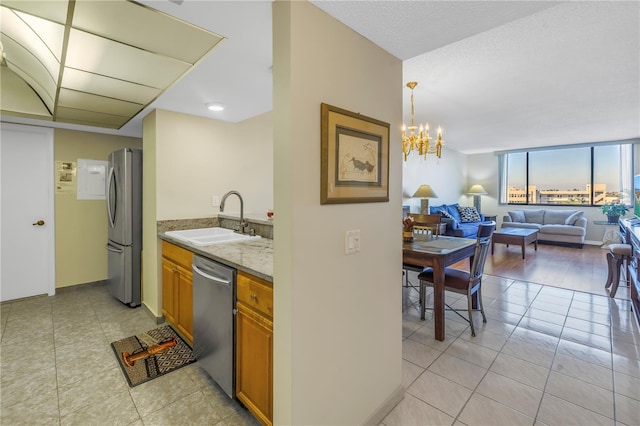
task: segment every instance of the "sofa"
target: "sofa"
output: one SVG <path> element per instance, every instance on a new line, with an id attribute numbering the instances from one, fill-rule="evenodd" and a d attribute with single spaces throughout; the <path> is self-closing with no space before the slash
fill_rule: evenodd
<path id="1" fill-rule="evenodd" d="M 484 215 L 480 213 L 473 207 L 465 207 L 461 206 L 458 203 L 446 205 L 430 206 L 430 214 L 440 214 L 442 217 L 442 223 L 446 223 L 446 228 L 445 235 L 458 237 L 471 238 L 475 238 L 478 230 L 478 226 L 485 221 Z"/>
<path id="2" fill-rule="evenodd" d="M 508 214 L 503 216 L 502 228 L 519 228 L 538 229 L 538 242 L 554 243 L 564 245 L 573 245 L 583 248 L 586 234 L 587 221 L 582 211 L 574 210 L 564 210 L 537 209 L 533 210 L 518 210 L 508 211 Z"/>

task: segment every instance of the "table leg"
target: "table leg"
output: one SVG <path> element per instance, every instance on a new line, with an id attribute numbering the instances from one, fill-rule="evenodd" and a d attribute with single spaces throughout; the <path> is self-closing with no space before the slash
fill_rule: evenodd
<path id="1" fill-rule="evenodd" d="M 441 262 L 437 262 L 433 267 L 434 279 L 434 317 L 435 339 L 441 341 L 443 341 L 445 337 L 444 324 L 444 283 L 445 279 L 444 274 L 444 266 Z"/>
<path id="2" fill-rule="evenodd" d="M 524 240 L 524 238 L 521 244 L 522 255 L 522 259 L 525 259 L 525 248 L 526 244 Z"/>

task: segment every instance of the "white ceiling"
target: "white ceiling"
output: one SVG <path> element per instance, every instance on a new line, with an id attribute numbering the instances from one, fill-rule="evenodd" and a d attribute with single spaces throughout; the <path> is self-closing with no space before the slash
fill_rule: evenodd
<path id="1" fill-rule="evenodd" d="M 325 1 L 312 2 L 397 57 L 404 60 L 404 81 L 419 81 L 415 96 L 416 121 L 429 121 L 432 129 L 442 125 L 447 148 L 466 153 L 488 152 L 496 150 L 624 139 L 640 137 L 640 3 L 636 1 L 593 2 L 399 1 Z M 186 0 L 180 4 L 167 0 L 144 0 L 144 4 L 228 38 L 192 71 L 118 131 L 106 132 L 140 137 L 142 118 L 154 108 L 159 108 L 235 122 L 272 110 L 271 43 L 271 1 L 208 1 Z M 213 113 L 205 109 L 206 102 L 222 102 L 228 107 L 223 113 Z M 409 88 L 399 87 L 404 93 L 405 122 L 409 121 Z"/>

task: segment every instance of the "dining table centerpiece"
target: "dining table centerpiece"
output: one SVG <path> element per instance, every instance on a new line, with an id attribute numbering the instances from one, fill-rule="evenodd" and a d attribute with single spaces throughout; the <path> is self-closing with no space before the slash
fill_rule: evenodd
<path id="1" fill-rule="evenodd" d="M 415 223 L 413 218 L 409 216 L 408 216 L 403 219 L 403 242 L 412 242 L 413 240 L 413 231 L 414 223 Z"/>

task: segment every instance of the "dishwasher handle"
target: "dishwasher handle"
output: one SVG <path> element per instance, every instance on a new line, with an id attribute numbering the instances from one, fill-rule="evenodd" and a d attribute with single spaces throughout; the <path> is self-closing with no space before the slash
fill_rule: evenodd
<path id="1" fill-rule="evenodd" d="M 225 285 L 231 286 L 232 283 L 231 280 L 222 279 L 222 278 L 211 275 L 203 271 L 194 264 L 192 266 L 194 272 L 206 278 Z"/>

